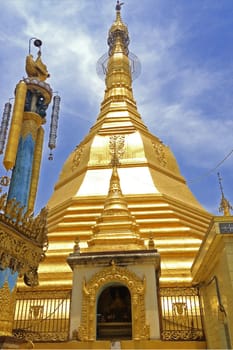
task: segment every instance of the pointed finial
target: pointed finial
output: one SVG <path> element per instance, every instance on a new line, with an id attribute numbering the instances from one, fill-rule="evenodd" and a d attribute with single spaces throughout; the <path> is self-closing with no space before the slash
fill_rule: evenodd
<path id="1" fill-rule="evenodd" d="M 125 3 L 121 2 L 123 3 L 118 2 L 120 1 L 118 0 L 117 1 L 116 8 L 115 6 L 116 11 L 120 11 L 121 10 L 121 6 Z"/>
<path id="2" fill-rule="evenodd" d="M 80 254 L 80 242 L 78 237 L 76 238 L 74 243 L 75 243 L 73 248 L 73 252 L 76 254 Z"/>
<path id="3" fill-rule="evenodd" d="M 218 177 L 219 183 L 222 196 L 219 209 L 219 212 L 223 212 L 223 215 L 226 216 L 231 216 L 231 215 L 230 211 L 233 210 L 233 208 L 230 203 L 225 197 L 224 195 L 222 183 L 222 179 L 219 172 L 217 173 Z"/>
<path id="4" fill-rule="evenodd" d="M 154 241 L 151 235 L 148 242 L 148 248 L 150 249 L 154 249 L 155 247 Z"/>
<path id="5" fill-rule="evenodd" d="M 218 177 L 219 183 L 222 196 L 224 197 L 223 189 L 222 184 L 222 179 L 219 172 L 217 173 Z"/>

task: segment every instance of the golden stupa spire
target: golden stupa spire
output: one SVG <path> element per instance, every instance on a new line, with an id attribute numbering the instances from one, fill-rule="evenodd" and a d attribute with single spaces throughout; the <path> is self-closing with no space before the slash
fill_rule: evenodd
<path id="1" fill-rule="evenodd" d="M 222 178 L 220 177 L 220 173 L 218 173 L 219 185 L 220 185 L 221 195 L 222 195 L 219 210 L 219 212 L 223 212 L 223 215 L 226 216 L 231 216 L 231 212 L 229 211 L 233 210 L 233 208 L 228 200 L 225 198 L 223 190 L 222 182 Z"/>
<path id="2" fill-rule="evenodd" d="M 112 166 L 112 175 L 111 175 L 108 193 L 101 216 L 97 219 L 96 224 L 93 228 L 93 238 L 88 243 L 89 247 L 94 246 L 102 251 L 104 246 L 106 250 L 117 250 L 138 249 L 142 249 L 144 246 L 144 242 L 139 235 L 139 228 L 136 222 L 135 217 L 131 215 L 126 201 L 122 193 L 118 172 L 117 168 L 120 164 L 118 155 L 117 138 L 112 141 L 115 143 L 114 151 L 112 154 L 112 158 L 111 162 Z"/>
<path id="3" fill-rule="evenodd" d="M 123 212 L 130 216 L 127 204 L 122 194 L 121 188 L 120 185 L 120 181 L 116 164 L 113 165 L 113 166 L 109 189 L 107 198 L 104 206 L 103 215 L 108 216 L 114 214 L 114 216 L 121 216 Z"/>
<path id="4" fill-rule="evenodd" d="M 129 56 L 129 51 L 128 46 L 130 41 L 127 27 L 122 20 L 121 15 L 121 6 L 124 4 L 117 1 L 116 10 L 116 18 L 111 27 L 108 34 L 108 40 L 107 40 L 109 48 L 108 53 L 108 57 L 105 69 L 105 75 L 106 73 L 105 82 L 106 86 L 104 98 L 102 103 L 98 120 L 108 117 L 112 118 L 126 116 L 130 113 L 130 117 L 134 117 L 142 123 L 140 114 L 138 113 L 136 103 L 133 96 L 132 85 L 132 66 L 135 70 L 136 64 L 135 59 L 137 59 L 135 55 L 131 54 Z M 103 66 L 103 63 L 99 63 Z M 143 126 L 145 128 L 144 123 Z"/>

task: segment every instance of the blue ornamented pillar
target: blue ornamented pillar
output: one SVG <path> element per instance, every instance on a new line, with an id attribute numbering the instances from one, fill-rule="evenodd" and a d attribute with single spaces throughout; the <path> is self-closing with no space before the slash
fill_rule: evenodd
<path id="1" fill-rule="evenodd" d="M 18 148 L 15 165 L 12 174 L 11 181 L 8 194 L 8 200 L 15 198 L 17 202 L 27 210 L 33 208 L 29 208 L 28 204 L 31 184 L 32 179 L 33 161 L 38 129 L 39 129 L 43 121 L 43 120 L 38 114 L 31 112 L 25 112 L 21 135 L 19 141 Z"/>
<path id="2" fill-rule="evenodd" d="M 36 79 L 27 78 L 22 81 L 27 87 L 24 104 L 23 119 L 19 118 L 20 122 L 16 122 L 15 124 L 20 123 L 21 132 L 18 138 L 17 151 L 15 157 L 16 159 L 13 168 L 10 186 L 8 194 L 8 200 L 14 199 L 24 207 L 25 212 L 29 211 L 33 212 L 35 197 L 37 191 L 37 187 L 39 167 L 35 164 L 34 159 L 36 159 L 40 164 L 42 151 L 43 141 L 39 136 L 41 133 L 42 126 L 45 122 L 46 110 L 51 100 L 52 95 L 52 91 L 49 85 Z M 13 161 L 10 156 L 6 152 L 4 163 L 8 166 L 8 162 L 12 166 Z M 36 184 L 36 191 L 31 191 L 31 188 L 35 187 Z M 15 141 L 12 140 L 13 147 L 15 147 Z M 39 153 L 39 159 L 35 156 Z M 18 102 L 16 99 L 16 105 Z"/>
<path id="3" fill-rule="evenodd" d="M 52 97 L 51 90 L 48 84 L 35 79 L 26 78 L 23 82 L 27 86 L 27 91 L 25 97 L 23 115 L 20 134 L 17 148 L 15 164 L 13 168 L 9 190 L 6 204 L 8 209 L 6 215 L 12 218 L 12 214 L 14 211 L 9 208 L 17 203 L 18 209 L 23 213 L 29 216 L 32 215 L 36 191 L 31 191 L 31 187 L 35 187 L 35 179 L 38 183 L 38 168 L 34 161 L 36 148 L 38 151 L 38 136 L 45 120 L 45 112 Z M 12 295 L 13 296 L 12 292 L 15 288 L 17 282 L 18 272 L 12 270 L 9 273 L 9 268 L 5 269 L 0 269 L 0 281 L 4 281 L 0 285 L 0 293 L 8 294 L 9 300 Z M 39 164 L 41 160 L 42 148 L 42 142 L 39 143 L 39 154 L 40 152 Z M 15 100 L 15 105 L 22 105 L 22 101 Z M 22 94 L 18 97 L 16 91 L 16 97 L 22 99 Z M 15 113 L 17 114 L 18 110 L 14 108 Z M 17 125 L 17 119 L 13 126 Z M 18 121 L 18 125 L 21 118 L 21 115 Z M 13 305 L 12 301 L 9 305 Z M 37 172 L 33 169 L 37 169 Z M 9 311 L 11 313 L 11 307 Z M 21 87 L 19 82 L 19 87 Z"/>
<path id="4" fill-rule="evenodd" d="M 8 194 L 0 197 L 0 337 L 8 337 L 12 335 L 16 286 L 18 277 L 24 277 L 24 283 L 30 286 L 34 286 L 38 285 L 37 268 L 44 254 L 44 245 L 47 239 L 46 216 L 46 210 L 42 211 L 34 220 L 33 216 L 34 204 L 36 196 L 42 155 L 43 141 L 44 132 L 42 126 L 45 122 L 46 111 L 51 101 L 52 95 L 52 90 L 49 85 L 45 80 L 49 76 L 46 65 L 41 61 L 41 52 L 39 48 L 38 56 L 35 61 L 30 53 L 26 59 L 26 71 L 28 76 L 20 81 L 17 85 L 15 91 L 15 99 L 10 128 L 3 163 L 7 170 L 12 170 L 11 180 Z M 34 43 L 36 47 L 40 47 L 42 43 L 38 38 Z"/>

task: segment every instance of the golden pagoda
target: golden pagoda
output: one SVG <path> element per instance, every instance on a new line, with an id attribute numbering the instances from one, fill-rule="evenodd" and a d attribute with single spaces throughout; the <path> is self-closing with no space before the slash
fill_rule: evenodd
<path id="1" fill-rule="evenodd" d="M 203 306 L 200 300 L 200 289 L 204 295 L 214 267 L 206 271 L 199 257 L 210 263 L 211 259 L 202 257 L 209 254 L 203 247 L 213 224 L 213 218 L 200 204 L 190 190 L 169 147 L 149 131 L 138 111 L 132 88 L 132 63 L 129 56 L 129 32 L 121 17 L 121 4 L 117 0 L 116 17 L 108 33 L 109 50 L 106 71 L 104 96 L 96 121 L 82 141 L 71 153 L 63 166 L 48 205 L 48 235 L 49 245 L 45 260 L 40 264 L 39 271 L 40 284 L 29 293 L 22 284 L 18 284 L 18 302 L 15 315 L 15 336 L 21 336 L 34 342 L 35 348 L 74 348 L 78 349 L 177 348 L 208 348 L 203 329 Z M 232 222 L 232 216 L 216 220 L 226 223 Z M 216 234 L 220 237 L 222 232 L 218 230 Z"/>
<path id="2" fill-rule="evenodd" d="M 120 154 L 120 163 L 118 171 L 121 183 L 121 188 L 132 215 L 134 215 L 141 231 L 141 238 L 147 241 L 152 237 L 162 257 L 162 267 L 160 283 L 164 285 L 170 285 L 179 283 L 189 285 L 191 281 L 190 268 L 193 260 L 209 224 L 210 216 L 201 206 L 191 192 L 181 174 L 175 158 L 168 146 L 164 145 L 158 138 L 150 133 L 139 113 L 133 96 L 131 70 L 130 61 L 128 57 L 128 47 L 129 39 L 128 30 L 121 18 L 121 12 L 116 10 L 116 18 L 108 33 L 109 55 L 105 82 L 106 88 L 99 114 L 95 123 L 87 135 L 66 160 L 54 189 L 54 192 L 48 203 L 49 213 L 48 225 L 50 245 L 46 263 L 40 268 L 41 280 L 41 287 L 49 287 L 53 288 L 54 284 L 64 288 L 71 288 L 72 282 L 72 274 L 66 260 L 77 236 L 83 246 L 92 236 L 92 227 L 95 223 L 102 210 L 107 193 L 111 174 L 111 156 L 115 142 L 118 146 Z"/>

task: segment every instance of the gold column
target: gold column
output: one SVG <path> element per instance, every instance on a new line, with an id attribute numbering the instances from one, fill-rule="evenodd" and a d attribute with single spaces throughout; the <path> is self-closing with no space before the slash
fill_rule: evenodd
<path id="1" fill-rule="evenodd" d="M 4 165 L 7 170 L 12 169 L 15 164 L 16 157 L 18 146 L 21 130 L 23 120 L 24 112 L 25 101 L 27 90 L 27 86 L 24 81 L 20 81 L 17 86 L 16 89 L 15 102 L 14 107 L 9 135 L 5 153 L 5 155 L 3 163 Z"/>
<path id="2" fill-rule="evenodd" d="M 36 141 L 34 156 L 33 163 L 32 173 L 30 189 L 28 204 L 28 209 L 32 211 L 33 211 L 37 191 L 39 176 L 41 160 L 42 156 L 42 152 L 44 136 L 44 131 L 42 127 L 41 126 L 38 130 Z"/>

